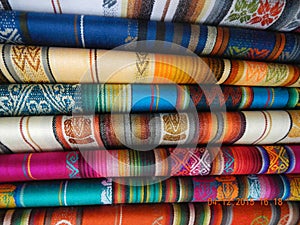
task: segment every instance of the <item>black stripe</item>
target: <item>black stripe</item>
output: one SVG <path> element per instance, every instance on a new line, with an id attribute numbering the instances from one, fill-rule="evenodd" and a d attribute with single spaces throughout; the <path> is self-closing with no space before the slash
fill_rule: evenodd
<path id="1" fill-rule="evenodd" d="M 141 151 L 136 151 L 137 155 L 139 159 L 140 165 L 139 170 L 140 168 L 140 172 L 142 176 L 154 176 L 154 174 L 150 174 L 149 171 L 150 173 L 149 168 L 153 165 L 149 164 L 149 162 L 147 156 L 147 152 Z"/>
<path id="2" fill-rule="evenodd" d="M 279 205 L 275 205 L 274 202 L 271 202 L 272 212 L 272 218 L 270 222 L 272 222 L 272 224 L 279 224 L 279 222 L 281 218 L 281 216 L 284 216 L 280 214 L 282 213 L 281 211 L 281 207 Z"/>
<path id="3" fill-rule="evenodd" d="M 224 73 L 225 68 L 225 64 L 224 60 L 212 59 L 212 60 L 211 64 L 212 63 L 210 68 L 212 68 L 217 72 L 213 72 L 213 74 L 214 74 L 217 81 L 219 81 Z M 225 80 L 227 80 L 230 76 L 227 76 L 229 77 Z M 225 82 L 226 81 L 222 82 L 225 83 Z"/>
<path id="4" fill-rule="evenodd" d="M 112 143 L 110 139 L 109 141 L 109 135 L 106 134 L 106 128 L 109 126 L 107 126 L 110 122 L 109 120 L 108 123 L 106 118 L 108 118 L 108 117 L 104 115 L 106 114 L 98 114 L 100 115 L 95 115 L 99 117 L 99 129 L 100 139 L 101 139 L 103 144 L 106 150 L 107 149 L 111 149 L 112 147 L 111 148 Z M 113 132 L 112 130 L 111 132 Z"/>
<path id="5" fill-rule="evenodd" d="M 164 181 L 161 182 L 162 188 L 161 187 L 162 193 L 166 193 L 166 182 Z M 166 202 L 166 194 L 162 194 L 161 202 Z"/>
<path id="6" fill-rule="evenodd" d="M 0 67 L 0 83 L 10 83 L 6 77 L 5 76 Z"/>
<path id="7" fill-rule="evenodd" d="M 285 187 L 285 182 L 283 181 L 284 177 L 285 176 L 280 177 L 280 176 L 273 175 L 272 177 L 273 181 L 275 181 L 274 183 L 279 185 L 279 187 Z M 277 198 L 277 201 L 280 197 L 281 199 L 284 195 L 285 190 L 284 189 L 286 188 L 280 188 L 279 190 L 281 191 L 277 194 L 279 195 L 274 198 Z"/>
<path id="8" fill-rule="evenodd" d="M 14 152 L 11 150 L 5 145 L 1 142 L 0 143 L 0 149 L 3 153 L 7 154 L 12 153 Z"/>
<path id="9" fill-rule="evenodd" d="M 0 224 L 3 224 L 4 222 L 5 215 L 7 211 L 8 210 L 2 209 L 0 211 Z"/>
<path id="10" fill-rule="evenodd" d="M 156 36 L 156 40 L 160 40 L 163 41 L 165 40 L 165 36 L 166 30 L 165 23 L 163 22 L 157 22 Z"/>
<path id="11" fill-rule="evenodd" d="M 151 14 L 153 9 L 154 3 L 155 0 L 144 0 L 142 1 L 141 10 L 139 15 L 139 19 L 141 19 L 150 20 Z"/>
<path id="12" fill-rule="evenodd" d="M 76 218 L 76 225 L 81 225 L 82 223 L 83 208 L 81 207 L 77 207 L 79 208 L 73 208 L 71 209 L 76 210 L 77 213 Z"/>
<path id="13" fill-rule="evenodd" d="M 132 186 L 133 181 L 132 183 L 132 179 L 131 182 L 129 177 L 129 179 L 125 178 L 121 181 L 124 182 L 125 184 L 121 184 L 123 183 L 119 184 L 124 187 L 123 190 L 124 188 L 124 193 L 122 194 L 125 194 L 125 203 L 131 203 L 133 202 L 129 202 L 130 196 L 130 189 L 133 189 L 134 186 L 135 188 L 134 183 Z M 129 185 L 126 184 L 127 183 L 129 183 Z M 127 182 L 128 181 L 130 182 Z M 133 192 L 134 194 L 134 191 Z"/>
<path id="14" fill-rule="evenodd" d="M 195 219 L 194 224 L 197 225 L 201 225 L 203 224 L 204 210 L 204 206 L 208 203 L 191 203 L 189 204 L 193 204 L 195 209 Z"/>
<path id="15" fill-rule="evenodd" d="M 2 5 L 5 10 L 12 10 L 12 9 L 8 1 L 9 0 L 0 0 L 0 1 Z"/>
<path id="16" fill-rule="evenodd" d="M 150 170 L 151 170 L 150 172 L 151 176 L 154 176 L 155 175 L 156 165 L 155 167 L 156 163 L 155 158 L 155 154 L 153 150 L 151 151 L 150 152 L 150 156 L 147 156 L 149 161 L 148 165 L 149 164 L 151 165 Z"/>
<path id="17" fill-rule="evenodd" d="M 226 225 L 231 223 L 227 223 L 230 221 L 226 221 L 230 218 L 228 218 L 230 215 L 230 206 L 228 206 L 226 205 L 227 201 L 223 202 L 226 204 L 224 205 L 223 203 L 222 208 L 222 215 L 221 224 L 219 225 Z"/>
<path id="18" fill-rule="evenodd" d="M 45 217 L 44 221 L 44 225 L 51 225 L 52 215 L 55 209 L 56 208 L 50 208 L 52 207 L 48 208 L 47 207 L 46 213 L 44 219 Z"/>
<path id="19" fill-rule="evenodd" d="M 184 21 L 185 17 L 188 12 L 188 10 L 190 6 L 190 4 L 192 0 L 180 0 L 180 1 L 177 7 L 176 11 L 172 20 L 174 22 L 180 22 Z"/>
<path id="20" fill-rule="evenodd" d="M 193 180 L 188 178 L 188 177 L 183 178 L 186 179 L 188 182 L 188 186 L 189 188 L 188 193 L 188 197 L 187 202 L 192 202 L 192 201 L 194 197 L 194 184 Z"/>
<path id="21" fill-rule="evenodd" d="M 49 53 L 49 47 L 46 47 L 45 51 L 46 53 L 46 59 L 48 70 L 52 79 L 53 79 L 54 83 L 56 83 L 56 80 L 54 76 L 50 66 Z"/>
<path id="22" fill-rule="evenodd" d="M 144 193 L 144 198 L 142 203 L 149 203 L 145 200 L 147 200 L 148 193 L 147 190 L 147 185 L 144 185 L 143 187 L 144 191 L 143 189 Z"/>
<path id="23" fill-rule="evenodd" d="M 170 151 L 168 148 L 164 148 L 164 150 L 167 156 L 166 161 L 167 159 L 168 167 L 167 176 L 171 176 L 171 172 L 172 162 Z"/>
<path id="24" fill-rule="evenodd" d="M 11 223 L 12 224 L 19 224 L 20 220 L 23 220 L 24 214 L 26 215 L 26 211 L 28 211 L 28 209 L 21 209 L 17 210 L 14 210 L 14 212 L 12 216 Z"/>
<path id="25" fill-rule="evenodd" d="M 175 207 L 174 204 L 171 204 L 170 207 L 171 211 L 170 209 L 171 213 L 170 211 L 170 216 L 171 214 L 169 224 L 173 224 L 174 220 L 174 213 L 175 215 L 174 210 L 175 212 L 174 207 Z"/>
<path id="26" fill-rule="evenodd" d="M 101 83 L 99 82 L 98 69 L 98 65 L 97 60 L 98 62 L 97 55 L 97 51 L 95 48 L 94 53 L 94 59 L 95 69 L 95 73 L 97 81 L 97 83 Z"/>
<path id="27" fill-rule="evenodd" d="M 140 20 L 139 22 L 138 20 L 138 38 L 139 42 L 141 40 L 145 40 L 147 39 L 147 35 L 148 21 L 144 20 Z"/>
<path id="28" fill-rule="evenodd" d="M 20 23 L 20 27 L 24 38 L 26 43 L 29 44 L 32 42 L 27 25 L 27 13 L 23 12 L 21 13 L 20 14 L 20 19 L 19 17 Z"/>
<path id="29" fill-rule="evenodd" d="M 179 204 L 181 213 L 178 213 L 181 215 L 181 219 L 180 224 L 184 225 L 188 225 L 189 224 L 190 216 L 190 210 L 188 204 Z"/>
<path id="30" fill-rule="evenodd" d="M 147 49 L 146 41 L 143 40 L 147 40 L 148 21 L 146 20 L 141 20 L 139 21 L 138 22 L 138 42 L 137 42 L 135 51 L 139 52 L 143 52 L 148 50 Z M 140 42 L 141 41 L 143 42 Z"/>
<path id="31" fill-rule="evenodd" d="M 236 178 L 238 189 L 238 197 L 236 198 L 241 199 L 245 199 L 244 192 L 245 194 L 244 189 L 245 189 L 247 184 L 245 183 L 249 183 L 248 179 L 244 177 L 238 176 L 236 176 Z"/>

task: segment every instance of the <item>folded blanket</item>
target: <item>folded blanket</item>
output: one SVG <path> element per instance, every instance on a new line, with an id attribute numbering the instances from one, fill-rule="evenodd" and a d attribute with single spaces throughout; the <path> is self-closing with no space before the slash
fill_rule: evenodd
<path id="1" fill-rule="evenodd" d="M 247 87 L 233 86 L 203 85 L 140 85 L 136 84 L 128 85 L 123 84 L 117 85 L 79 85 L 57 84 L 12 84 L 8 85 L 0 85 L 0 116 L 42 115 L 70 114 L 75 113 L 98 113 L 121 112 L 131 113 L 142 112 L 167 112 L 196 110 L 205 111 L 218 111 L 246 109 L 294 109 L 298 108 L 299 103 L 299 93 L 298 88 Z"/>
<path id="2" fill-rule="evenodd" d="M 299 79 L 300 69 L 299 65 L 282 64 L 215 58 L 209 58 L 187 55 L 156 54 L 141 52 L 135 52 L 115 50 L 108 51 L 102 50 L 71 48 L 45 47 L 17 45 L 0 45 L 0 50 L 2 53 L 0 57 L 0 82 L 3 83 L 166 83 L 189 84 L 191 83 L 202 84 L 206 83 L 251 86 L 289 86 L 300 87 Z"/>
<path id="3" fill-rule="evenodd" d="M 65 224 L 88 225 L 113 225 L 117 224 L 128 225 L 182 225 L 193 224 L 200 225 L 204 224 L 219 225 L 224 224 L 239 225 L 261 224 L 261 220 L 269 224 L 284 224 L 287 220 L 289 225 L 294 225 L 299 224 L 300 214 L 300 206 L 298 202 L 271 202 L 265 201 L 265 203 L 255 202 L 240 201 L 238 202 L 232 202 L 232 207 L 224 207 L 228 202 L 223 202 L 216 204 L 195 203 L 167 204 L 150 204 L 128 205 L 102 206 L 74 207 L 44 208 L 13 209 L 7 210 L 0 210 L 0 224 L 7 224 L 42 225 L 49 224 Z"/>
<path id="4" fill-rule="evenodd" d="M 278 144 L 296 143 L 300 143 L 299 126 L 300 121 L 299 110 L 294 110 L 284 111 L 250 111 L 219 113 L 211 113 L 207 112 L 199 113 L 172 113 L 150 114 L 113 114 L 62 116 L 11 117 L 4 117 L 0 118 L 0 152 L 33 152 L 48 151 L 75 150 L 112 148 L 130 148 L 138 150 L 147 150 L 156 148 L 159 145 L 168 145 L 166 146 L 182 145 L 194 147 L 198 144 L 218 145 L 225 144 L 254 144 L 258 145 L 280 143 Z"/>
<path id="5" fill-rule="evenodd" d="M 95 205 L 104 205 L 124 203 L 153 203 L 200 202 L 229 201 L 239 201 L 243 200 L 254 201 L 273 201 L 282 202 L 283 200 L 300 201 L 299 187 L 300 175 L 260 175 L 238 176 L 216 176 L 194 177 L 172 177 L 165 180 L 161 179 L 129 178 L 123 179 L 119 178 L 112 181 L 112 179 L 102 179 L 51 181 L 45 181 L 21 183 L 0 183 L 0 208 L 33 207 L 58 206 Z"/>
<path id="6" fill-rule="evenodd" d="M 3 21 L 0 25 L 0 43 L 27 44 L 53 46 L 61 46 L 91 48 L 99 48 L 112 49 L 124 44 L 131 43 L 127 48 L 136 49 L 140 51 L 150 51 L 169 52 L 173 48 L 166 43 L 172 43 L 187 48 L 184 52 L 194 52 L 198 55 L 207 55 L 234 58 L 264 60 L 271 61 L 300 63 L 300 36 L 294 33 L 278 33 L 240 28 L 220 27 L 164 22 L 166 23 L 141 20 L 83 15 L 75 15 L 69 14 L 59 15 L 43 13 L 8 11 L 0 11 L 0 20 Z M 136 41 L 142 41 L 147 40 L 147 42 L 136 44 Z M 152 41 L 162 41 L 163 45 L 157 45 L 160 43 Z"/>
<path id="7" fill-rule="evenodd" d="M 112 150 L 57 152 L 20 154 L 12 154 L 0 155 L 0 182 L 12 182 L 32 180 L 78 179 L 83 178 L 118 177 L 147 177 L 162 176 L 164 177 L 177 176 L 232 175 L 245 174 L 265 174 L 300 173 L 300 145 L 290 145 L 288 146 L 236 146 L 216 148 L 167 148 L 163 148 L 146 151 L 124 150 Z"/>
<path id="8" fill-rule="evenodd" d="M 1 0 L 0 5 L 6 10 L 31 11 L 43 12 L 84 14 L 105 16 L 134 18 L 151 20 L 184 22 L 195 23 L 203 23 L 213 25 L 219 25 L 247 27 L 259 29 L 264 29 L 288 31 L 295 30 L 300 27 L 299 21 L 297 20 L 300 8 L 299 0 L 278 0 L 266 1 L 254 0 L 250 1 L 232 0 L 195 0 L 191 1 L 161 0 L 92 0 L 87 1 L 83 0 L 70 1 L 66 0 L 47 1 L 31 0 Z"/>

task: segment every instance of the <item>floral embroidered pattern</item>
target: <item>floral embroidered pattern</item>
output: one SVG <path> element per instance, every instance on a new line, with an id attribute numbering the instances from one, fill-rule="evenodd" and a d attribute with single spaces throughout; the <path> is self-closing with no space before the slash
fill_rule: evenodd
<path id="1" fill-rule="evenodd" d="M 267 27 L 277 20 L 284 9 L 285 3 L 283 0 L 272 0 L 274 1 L 268 0 L 239 0 L 235 2 L 235 3 L 229 15 L 225 21 L 230 22 L 237 22 L 245 24 L 254 25 L 258 25 L 263 27 Z"/>
<path id="2" fill-rule="evenodd" d="M 275 84 L 284 81 L 286 79 L 288 72 L 288 67 L 286 65 L 278 64 L 274 64 L 274 66 L 268 68 L 268 74 L 267 72 L 266 82 L 271 82 Z"/>
<path id="3" fill-rule="evenodd" d="M 244 57 L 249 53 L 250 49 L 251 48 L 241 47 L 242 48 L 235 46 L 230 46 L 225 53 L 226 56 L 230 56 L 230 57 L 234 56 L 239 57 Z"/>
<path id="4" fill-rule="evenodd" d="M 234 10 L 232 10 L 229 17 L 228 18 L 229 21 L 231 22 L 235 20 L 241 21 L 240 22 L 240 23 L 244 23 L 250 20 L 253 14 L 254 13 L 256 12 L 259 6 L 259 2 L 257 0 L 253 0 L 249 2 L 248 2 L 245 0 L 240 0 L 242 1 L 237 1 L 234 7 Z"/>
<path id="5" fill-rule="evenodd" d="M 248 53 L 247 56 L 251 59 L 264 59 L 270 54 L 270 50 L 264 49 L 260 50 L 256 48 L 252 49 L 250 48 Z"/>
<path id="6" fill-rule="evenodd" d="M 230 46 L 226 52 L 226 55 L 232 57 L 234 56 L 240 58 L 246 57 L 252 59 L 265 59 L 270 53 L 270 51 L 266 49 L 260 49 L 262 50 L 255 48 L 254 49 L 250 48 L 242 47 L 242 48 L 235 46 Z"/>
<path id="7" fill-rule="evenodd" d="M 259 23 L 263 26 L 267 26 L 271 25 L 274 21 L 274 20 L 278 19 L 278 18 L 280 14 L 283 9 L 284 3 L 279 1 L 274 5 L 272 7 L 271 5 L 268 0 L 267 0 L 264 2 L 261 0 L 260 3 L 261 3 L 256 13 L 253 14 L 253 18 L 248 22 L 251 24 Z"/>

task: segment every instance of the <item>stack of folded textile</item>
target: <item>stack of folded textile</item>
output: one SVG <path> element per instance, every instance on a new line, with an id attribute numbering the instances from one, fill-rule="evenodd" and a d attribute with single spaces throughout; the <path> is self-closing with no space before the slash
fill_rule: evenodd
<path id="1" fill-rule="evenodd" d="M 300 34 L 300 0 L 114 0 L 0 0 L 0 10 L 0 140 L 0 224 L 50 224 L 61 225 L 80 224 L 177 225 L 210 224 L 300 224 Z"/>

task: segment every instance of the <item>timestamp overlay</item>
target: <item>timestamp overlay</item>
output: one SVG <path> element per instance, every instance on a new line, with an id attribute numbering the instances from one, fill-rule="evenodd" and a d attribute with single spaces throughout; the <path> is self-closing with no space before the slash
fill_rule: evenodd
<path id="1" fill-rule="evenodd" d="M 146 152 L 164 146 L 170 146 L 175 153 L 177 149 L 189 151 L 190 155 L 182 154 L 182 158 L 178 159 L 182 165 L 189 165 L 197 170 L 204 169 L 209 172 L 213 160 L 220 150 L 223 138 L 218 136 L 218 142 L 211 141 L 203 147 L 208 153 L 206 157 L 200 158 L 197 152 L 197 142 L 202 128 L 197 121 L 199 116 L 190 93 L 178 83 L 191 83 L 201 90 L 206 99 L 218 99 L 207 106 L 211 116 L 217 116 L 221 114 L 225 118 L 226 104 L 219 104 L 224 102 L 224 96 L 216 78 L 205 61 L 189 50 L 176 44 L 162 41 L 133 41 L 127 44 L 111 50 L 103 51 L 99 55 L 91 54 L 91 69 L 81 78 L 81 86 L 78 90 L 78 96 L 91 95 L 92 84 L 96 91 L 90 97 L 95 103 L 86 102 L 84 98 L 76 103 L 76 109 L 72 115 L 73 119 L 84 118 L 89 119 L 98 114 L 102 104 L 109 104 L 110 110 L 104 114 L 109 118 L 111 131 L 113 131 L 118 143 L 128 149 L 140 152 Z M 110 152 L 111 146 L 102 149 L 105 153 L 106 160 L 120 169 L 137 171 L 142 176 L 130 178 L 130 184 L 126 179 L 115 177 L 109 177 L 115 182 L 125 185 L 136 185 L 136 186 L 153 184 L 167 179 L 173 175 L 176 171 L 165 173 L 159 173 L 166 169 L 162 166 L 171 164 L 171 154 L 164 157 L 155 156 L 155 163 L 137 163 L 124 159 L 120 159 Z M 85 160 L 93 170 L 99 174 L 103 174 L 103 169 L 95 164 L 95 160 L 85 156 L 88 150 L 100 148 L 91 142 L 90 148 L 83 146 L 77 146 Z M 132 123 L 140 115 L 149 115 L 147 125 L 151 128 L 147 135 L 133 129 Z M 159 93 L 156 85 L 170 85 L 180 96 L 185 96 L 183 106 L 173 101 L 168 92 Z M 106 102 L 98 94 L 99 89 L 112 84 L 119 84 L 118 89 Z M 132 85 L 138 85 L 143 89 L 143 85 L 153 85 L 152 92 L 129 97 L 132 89 Z M 151 110 L 143 109 L 143 102 L 150 102 Z M 162 102 L 168 106 L 166 111 L 162 106 L 161 112 L 158 105 Z M 143 174 L 143 171 L 155 171 L 155 175 Z M 202 71 L 201 75 L 195 72 L 195 68 Z M 112 170 L 117 169 L 111 167 L 104 170 Z M 124 78 L 127 84 L 123 84 Z M 174 109 L 169 111 L 170 107 Z"/>
<path id="2" fill-rule="evenodd" d="M 217 201 L 213 199 L 209 198 L 208 201 L 208 205 L 210 206 L 214 205 L 233 206 L 258 206 L 256 205 L 264 206 L 273 205 L 278 206 L 282 206 L 283 204 L 283 200 L 280 198 L 275 198 L 271 200 L 267 199 L 253 200 L 255 199 L 247 199 L 239 198 L 235 199 L 235 201 L 228 200 L 221 201 Z"/>

